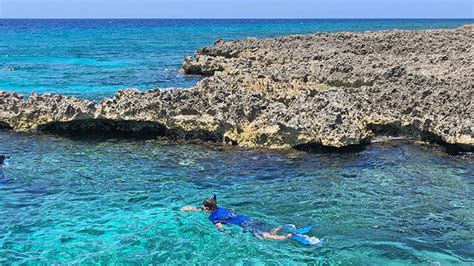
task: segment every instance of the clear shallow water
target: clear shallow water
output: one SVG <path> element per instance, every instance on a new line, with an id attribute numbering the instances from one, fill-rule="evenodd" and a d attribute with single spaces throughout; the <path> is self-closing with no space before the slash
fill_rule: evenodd
<path id="1" fill-rule="evenodd" d="M 178 73 L 177 69 L 181 66 L 184 56 L 193 54 L 198 48 L 213 44 L 216 39 L 234 40 L 250 37 L 273 37 L 282 35 L 342 31 L 374 31 L 398 28 L 404 29 L 452 28 L 469 23 L 474 23 L 474 19 L 456 20 L 340 20 L 336 19 L 328 20 L 20 20 L 0 19 L 0 89 L 28 94 L 32 92 L 59 92 L 63 94 L 97 99 L 107 96 L 111 96 L 119 89 L 133 87 L 142 89 L 159 88 L 191 87 L 198 81 L 198 77 L 186 77 Z"/>
<path id="2" fill-rule="evenodd" d="M 399 143 L 371 145 L 361 152 L 341 154 L 312 154 L 294 151 L 225 150 L 195 145 L 167 145 L 155 140 L 131 140 L 69 139 L 45 135 L 31 135 L 0 131 L 0 153 L 14 154 L 14 161 L 0 169 L 0 263 L 113 263 L 126 262 L 161 263 L 208 262 L 212 264 L 228 262 L 290 264 L 299 263 L 366 264 L 440 264 L 474 263 L 474 167 L 472 155 L 450 156 L 436 149 Z M 461 20 L 0 20 L 0 88 L 27 94 L 31 92 L 53 92 L 95 99 L 113 95 L 118 89 L 129 87 L 146 88 L 192 87 L 199 78 L 182 76 L 177 72 L 183 57 L 219 38 L 240 39 L 252 36 L 265 37 L 323 31 L 357 31 L 394 29 L 451 28 L 474 21 Z M 216 192 L 222 205 L 276 226 L 287 223 L 302 225 L 314 223 L 313 235 L 327 240 L 325 246 L 308 248 L 292 242 L 264 242 L 233 228 L 224 234 L 215 230 L 203 213 L 180 213 L 179 207 L 196 204 Z"/>
<path id="3" fill-rule="evenodd" d="M 114 140 L 68 139 L 45 135 L 39 136 L 0 131 L 0 153 L 13 153 L 14 160 L 2 169 L 0 190 L 0 262 L 87 263 L 111 263 L 126 262 L 159 263 L 207 262 L 212 264 L 229 262 L 289 264 L 320 263 L 364 265 L 454 263 L 474 263 L 474 161 L 472 155 L 450 156 L 436 149 L 397 142 L 389 144 L 374 144 L 357 153 L 333 154 L 313 154 L 295 151 L 276 152 L 238 149 L 229 151 L 196 145 L 167 145 L 155 140 Z M 215 229 L 203 213 L 182 213 L 178 209 L 185 205 L 199 205 L 202 200 L 216 192 L 222 205 L 269 223 L 274 226 L 287 223 L 301 225 L 312 223 L 316 225 L 311 234 L 326 239 L 324 247 L 305 247 L 291 241 L 277 242 L 261 241 L 233 227 L 224 234 Z"/>

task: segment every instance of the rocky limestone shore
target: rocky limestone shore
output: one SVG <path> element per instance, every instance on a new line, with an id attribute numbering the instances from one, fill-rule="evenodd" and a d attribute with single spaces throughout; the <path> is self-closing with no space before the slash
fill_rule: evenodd
<path id="1" fill-rule="evenodd" d="M 340 148 L 366 144 L 379 135 L 399 136 L 434 142 L 457 149 L 472 151 L 474 147 L 473 125 L 474 67 L 473 60 L 474 26 L 468 25 L 456 29 L 442 30 L 366 32 L 362 33 L 321 33 L 310 35 L 297 35 L 271 39 L 249 39 L 238 41 L 217 41 L 214 47 L 198 49 L 194 57 L 186 57 L 183 66 L 184 73 L 207 76 L 192 89 L 138 91 L 133 89 L 121 90 L 111 99 L 105 99 L 99 103 L 75 98 L 47 94 L 40 96 L 33 94 L 27 98 L 11 92 L 0 91 L 0 127 L 23 131 L 43 131 L 74 134 L 90 134 L 100 132 L 131 134 L 149 134 L 180 139 L 196 139 L 249 147 L 287 148 L 324 147 Z"/>

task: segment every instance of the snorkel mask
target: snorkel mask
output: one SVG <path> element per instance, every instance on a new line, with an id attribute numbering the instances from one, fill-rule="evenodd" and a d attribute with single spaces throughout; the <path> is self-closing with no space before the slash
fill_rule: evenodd
<path id="1" fill-rule="evenodd" d="M 203 203 L 203 207 L 202 205 L 201 210 L 205 210 L 205 208 L 210 208 L 208 209 L 212 210 L 216 208 L 217 208 L 217 198 L 215 193 L 213 196 L 213 198 L 210 198 L 206 199 Z"/>

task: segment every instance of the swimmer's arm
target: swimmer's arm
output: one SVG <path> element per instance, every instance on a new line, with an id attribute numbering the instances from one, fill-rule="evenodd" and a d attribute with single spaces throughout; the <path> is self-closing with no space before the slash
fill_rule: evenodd
<path id="1" fill-rule="evenodd" d="M 193 207 L 194 206 L 184 206 L 186 207 L 182 207 L 181 210 L 181 211 L 186 212 L 194 211 L 196 212 L 201 211 L 201 209 Z"/>
<path id="2" fill-rule="evenodd" d="M 219 230 L 223 232 L 224 231 L 224 227 L 222 223 L 218 222 L 220 223 L 216 223 L 215 225 Z"/>

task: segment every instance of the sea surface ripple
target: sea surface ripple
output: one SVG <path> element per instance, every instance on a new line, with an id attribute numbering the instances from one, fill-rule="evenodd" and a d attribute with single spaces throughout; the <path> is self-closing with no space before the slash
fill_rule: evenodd
<path id="1" fill-rule="evenodd" d="M 169 144 L 156 140 L 97 139 L 70 139 L 47 135 L 33 135 L 1 131 L 0 136 L 0 153 L 14 153 L 14 159 L 1 169 L 0 198 L 0 263 L 131 263 L 135 262 L 176 264 L 207 262 L 213 264 L 233 262 L 283 264 L 303 263 L 357 264 L 437 264 L 474 263 L 474 192 L 474 160 L 472 155 L 451 156 L 436 148 L 397 142 L 370 145 L 362 151 L 347 153 L 309 153 L 291 150 L 277 152 L 182 144 Z M 179 208 L 185 205 L 200 206 L 201 201 L 214 193 L 218 194 L 219 204 L 274 226 L 290 223 L 301 226 L 310 223 L 316 225 L 310 234 L 326 240 L 322 247 L 306 247 L 291 241 L 261 241 L 237 228 L 229 228 L 224 234 L 215 229 L 204 213 L 182 213 Z"/>

